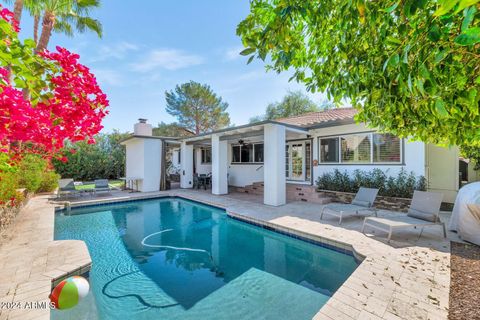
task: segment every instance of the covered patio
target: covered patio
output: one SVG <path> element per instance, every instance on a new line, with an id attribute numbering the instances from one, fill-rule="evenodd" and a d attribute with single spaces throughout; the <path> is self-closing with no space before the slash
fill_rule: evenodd
<path id="1" fill-rule="evenodd" d="M 303 141 L 309 139 L 307 130 L 300 127 L 271 121 L 264 121 L 258 123 L 221 130 L 210 133 L 182 140 L 180 149 L 181 157 L 180 187 L 184 189 L 194 188 L 194 175 L 199 174 L 211 173 L 211 193 L 215 195 L 224 195 L 229 193 L 229 186 L 240 187 L 262 181 L 264 189 L 263 196 L 263 203 L 272 206 L 280 206 L 286 204 L 287 200 L 286 192 L 287 174 L 292 171 L 287 160 L 288 156 L 286 146 L 288 141 Z M 308 160 L 302 159 L 300 164 L 303 172 L 305 166 L 309 166 Z M 209 150 L 211 154 L 210 159 L 202 150 Z M 305 174 L 302 182 L 305 183 Z"/>

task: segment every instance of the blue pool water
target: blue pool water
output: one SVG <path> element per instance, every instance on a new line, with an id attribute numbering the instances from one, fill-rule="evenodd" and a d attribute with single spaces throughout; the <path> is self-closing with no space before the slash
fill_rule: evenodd
<path id="1" fill-rule="evenodd" d="M 177 198 L 165 198 L 75 209 L 68 215 L 59 211 L 55 216 L 55 239 L 78 239 L 86 241 L 93 263 L 89 277 L 91 292 L 76 308 L 64 311 L 52 311 L 53 319 L 311 319 L 354 270 L 357 265 L 352 256 L 260 228 L 228 217 L 224 210 Z"/>

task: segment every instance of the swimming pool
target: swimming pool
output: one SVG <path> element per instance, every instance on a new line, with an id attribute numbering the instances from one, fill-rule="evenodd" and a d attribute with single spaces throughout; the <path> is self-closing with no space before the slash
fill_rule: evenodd
<path id="1" fill-rule="evenodd" d="M 89 277 L 92 292 L 76 308 L 64 311 L 52 311 L 52 318 L 57 319 L 284 319 L 311 319 L 356 268 L 357 264 L 352 256 L 283 235 L 228 217 L 224 210 L 178 198 L 164 198 L 72 209 L 70 214 L 58 212 L 55 219 L 55 239 L 79 239 L 86 242 L 93 262 Z"/>

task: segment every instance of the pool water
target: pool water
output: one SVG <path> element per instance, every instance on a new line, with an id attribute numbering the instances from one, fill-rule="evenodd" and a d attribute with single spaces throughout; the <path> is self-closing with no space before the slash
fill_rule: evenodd
<path id="1" fill-rule="evenodd" d="M 76 308 L 63 311 L 52 311 L 52 318 L 57 319 L 311 319 L 356 268 L 357 264 L 352 256 L 260 228 L 228 217 L 224 210 L 177 198 L 163 198 L 75 209 L 68 215 L 59 211 L 55 216 L 55 239 L 79 239 L 86 242 L 93 261 L 89 277 L 91 292 Z"/>

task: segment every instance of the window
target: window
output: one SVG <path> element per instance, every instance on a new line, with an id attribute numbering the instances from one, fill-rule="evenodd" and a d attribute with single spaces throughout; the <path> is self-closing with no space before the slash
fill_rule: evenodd
<path id="1" fill-rule="evenodd" d="M 321 139 L 320 142 L 320 161 L 323 163 L 338 163 L 339 161 L 339 138 L 335 137 L 337 138 L 331 138 Z"/>
<path id="2" fill-rule="evenodd" d="M 310 180 L 311 176 L 311 146 L 310 142 L 306 142 L 305 145 L 305 180 Z"/>
<path id="3" fill-rule="evenodd" d="M 201 148 L 201 163 L 204 164 L 210 164 L 211 162 L 211 148 Z"/>
<path id="4" fill-rule="evenodd" d="M 240 153 L 241 147 L 242 146 L 233 146 L 232 149 L 232 162 L 237 163 L 241 162 L 240 161 L 240 157 L 241 151 Z"/>
<path id="5" fill-rule="evenodd" d="M 179 150 L 178 153 L 178 163 L 181 164 L 181 150 Z"/>
<path id="6" fill-rule="evenodd" d="M 323 138 L 319 139 L 319 155 L 320 163 L 344 163 L 342 164 L 382 163 L 386 164 L 393 163 L 402 163 L 402 143 L 401 139 L 391 134 L 369 133 L 363 133 L 361 134 L 353 134 L 336 137 Z"/>
<path id="7" fill-rule="evenodd" d="M 371 134 L 363 134 L 361 135 L 352 135 L 341 137 L 341 157 L 342 163 L 367 163 L 371 162 Z"/>
<path id="8" fill-rule="evenodd" d="M 264 153 L 263 151 L 264 147 L 263 143 L 254 144 L 232 145 L 232 163 L 263 163 L 264 159 Z"/>
<path id="9" fill-rule="evenodd" d="M 253 145 L 251 144 L 241 145 L 241 161 L 242 163 L 249 162 L 253 162 Z"/>
<path id="10" fill-rule="evenodd" d="M 374 133 L 373 136 L 373 161 L 383 163 L 396 163 L 400 162 L 401 158 L 401 151 L 400 153 L 401 146 L 400 139 L 392 134 L 378 134 Z"/>
<path id="11" fill-rule="evenodd" d="M 264 161 L 264 145 L 262 144 L 255 144 L 254 147 L 254 162 L 259 163 L 265 162 Z"/>

